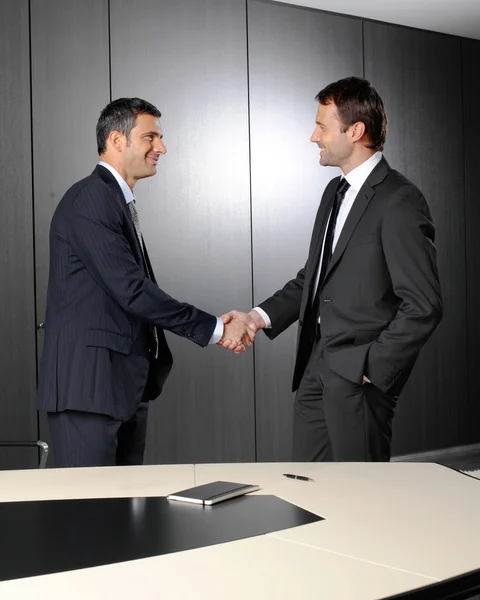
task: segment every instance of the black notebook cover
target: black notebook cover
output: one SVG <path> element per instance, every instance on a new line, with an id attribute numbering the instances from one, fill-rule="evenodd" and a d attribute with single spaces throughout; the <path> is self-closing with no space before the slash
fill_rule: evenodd
<path id="1" fill-rule="evenodd" d="M 175 500 L 200 504 L 210 505 L 215 503 L 242 495 L 259 489 L 259 485 L 220 481 L 210 483 L 183 490 L 167 496 L 167 500 Z"/>

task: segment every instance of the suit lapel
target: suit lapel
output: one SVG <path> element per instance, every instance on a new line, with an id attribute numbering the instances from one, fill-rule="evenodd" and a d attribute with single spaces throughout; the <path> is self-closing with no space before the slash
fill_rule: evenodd
<path id="1" fill-rule="evenodd" d="M 147 273 L 149 274 L 149 278 L 155 283 L 157 283 L 149 257 L 146 246 L 142 237 L 144 253 L 145 261 L 147 269 Z"/>
<path id="2" fill-rule="evenodd" d="M 126 215 L 126 222 L 128 225 L 130 241 L 131 246 L 135 248 L 135 256 L 137 263 L 145 269 L 142 250 L 135 229 L 130 212 L 127 205 L 124 194 L 117 181 L 110 171 L 101 165 L 97 165 L 93 173 L 101 178 L 104 183 L 108 186 L 116 200 L 118 201 L 122 210 Z"/>
<path id="3" fill-rule="evenodd" d="M 366 209 L 375 194 L 375 186 L 384 180 L 390 168 L 386 160 L 382 156 L 381 160 L 366 180 L 364 184 L 359 191 L 354 201 L 338 240 L 327 270 L 323 283 L 324 284 L 332 270 L 340 259 L 359 221 Z"/>
<path id="4" fill-rule="evenodd" d="M 136 234 L 129 210 L 122 190 L 117 181 L 110 171 L 102 166 L 98 164 L 93 173 L 99 176 L 102 180 L 108 187 L 119 204 L 122 210 L 128 217 L 128 221 L 131 225 L 131 229 L 136 239 Z"/>
<path id="5" fill-rule="evenodd" d="M 312 236 L 312 241 L 309 254 L 309 267 L 307 275 L 307 284 L 310 286 L 315 275 L 319 260 L 327 223 L 332 208 L 335 192 L 340 178 L 338 177 L 330 181 L 326 189 L 319 208 L 315 222 L 314 230 Z"/>
<path id="6" fill-rule="evenodd" d="M 110 171 L 101 165 L 97 165 L 93 173 L 101 178 L 104 183 L 108 186 L 117 200 L 121 204 L 122 209 L 127 210 L 125 198 L 123 193 L 117 181 Z"/>

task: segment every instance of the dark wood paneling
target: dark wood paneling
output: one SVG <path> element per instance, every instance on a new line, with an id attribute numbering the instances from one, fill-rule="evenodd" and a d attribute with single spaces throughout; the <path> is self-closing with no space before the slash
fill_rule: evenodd
<path id="1" fill-rule="evenodd" d="M 159 176 L 138 186 L 143 227 L 160 284 L 172 294 L 218 314 L 230 308 L 248 309 L 251 305 L 251 279 L 245 3 L 216 0 L 170 2 L 111 0 L 113 95 L 142 95 L 160 107 L 168 153 L 160 162 Z M 476 199 L 477 135 L 480 129 L 477 101 L 480 91 L 476 72 L 480 57 L 479 42 L 463 41 L 465 166 L 466 203 L 464 207 L 460 40 L 441 35 L 374 23 L 365 23 L 365 70 L 385 101 L 390 123 L 386 157 L 424 191 L 436 221 L 439 264 L 445 303 L 445 318 L 424 351 L 399 404 L 395 422 L 394 453 L 400 454 L 479 441 L 476 364 L 480 355 L 477 274 L 480 214 Z M 305 260 L 314 215 L 324 186 L 336 171 L 319 167 L 316 147 L 309 143 L 316 110 L 315 94 L 327 83 L 350 74 L 362 75 L 361 22 L 312 10 L 248 0 L 251 122 L 254 301 L 260 302 L 296 273 Z M 43 320 L 48 271 L 48 230 L 52 212 L 68 186 L 90 172 L 96 163 L 95 122 L 109 98 L 108 0 L 37 0 L 31 3 L 35 225 L 37 268 L 37 320 Z M 0 423 L 0 438 L 36 437 L 33 267 L 30 151 L 28 0 L 3 0 L 0 9 L 0 106 L 2 172 L 0 184 L 4 198 L 0 223 L 0 305 L 2 340 Z M 170 335 L 176 363 L 163 397 L 152 406 L 147 447 L 147 462 L 189 462 L 254 460 L 253 354 L 234 357 L 215 347 L 204 350 Z M 295 349 L 295 326 L 273 343 L 260 336 L 255 348 L 258 460 L 289 460 L 292 398 L 289 392 Z M 16 450 L 0 456 L 0 466 L 26 464 Z M 467 335 L 470 384 L 466 385 Z M 28 465 L 37 461 L 33 452 Z"/>
<path id="2" fill-rule="evenodd" d="M 468 394 L 466 399 L 468 408 L 468 418 L 465 424 L 465 435 L 463 443 L 480 442 L 480 386 L 479 382 L 480 356 L 480 209 L 479 195 L 480 135 L 480 111 L 479 107 L 480 89 L 479 69 L 480 61 L 480 41 L 464 40 L 462 44 L 464 124 L 463 128 L 465 165 L 466 265 L 467 299 Z"/>
<path id="3" fill-rule="evenodd" d="M 308 141 L 314 129 L 317 106 L 314 95 L 330 82 L 349 75 L 362 75 L 362 23 L 358 20 L 330 15 L 307 9 L 273 4 L 253 0 L 248 2 L 251 128 L 253 241 L 254 291 L 255 303 L 259 303 L 285 284 L 305 263 L 314 219 L 325 185 L 339 172 L 335 169 L 319 167 L 318 147 Z M 293 396 L 290 391 L 293 372 L 297 329 L 296 324 L 272 343 L 261 334 L 256 343 L 257 455 L 260 461 L 287 460 L 291 459 L 291 432 Z"/>
<path id="4" fill-rule="evenodd" d="M 35 351 L 34 274 L 32 207 L 30 95 L 29 22 L 27 0 L 4 0 L 0 5 L 0 70 L 1 74 L 0 93 L 0 186 L 2 199 L 0 209 L 0 321 L 1 343 L 0 378 L 0 440 L 37 440 L 37 415 L 35 409 L 36 366 Z M 24 452 L 20 449 L 0 449 L 0 469 L 11 468 L 34 467 L 37 461 L 36 452 Z"/>
<path id="5" fill-rule="evenodd" d="M 108 0 L 36 0 L 31 2 L 32 46 L 33 145 L 35 233 L 37 297 L 37 318 L 39 322 L 44 320 L 49 263 L 49 249 L 48 240 L 51 217 L 62 196 L 71 185 L 91 172 L 98 160 L 96 148 L 95 126 L 100 112 L 110 99 L 108 18 Z M 48 440 L 48 431 L 44 415 L 40 415 L 40 429 L 42 437 Z M 39 358 L 42 350 L 43 334 L 40 330 L 38 337 Z"/>
<path id="6" fill-rule="evenodd" d="M 158 176 L 139 183 L 135 189 L 143 231 L 159 285 L 175 297 L 218 315 L 234 307 L 249 308 L 251 301 L 251 256 L 248 143 L 248 112 L 245 3 L 234 0 L 141 0 L 111 0 L 112 96 L 140 96 L 158 106 L 162 113 L 162 126 L 168 154 L 160 159 Z M 150 408 L 146 461 L 150 463 L 169 462 L 254 461 L 253 353 L 237 357 L 218 347 L 202 349 L 184 339 L 168 335 L 175 362 L 173 371 L 162 395 Z"/>
<path id="7" fill-rule="evenodd" d="M 365 75 L 375 86 L 385 102 L 389 123 L 389 129 L 385 154 L 391 165 L 409 178 L 421 189 L 429 203 L 436 226 L 436 246 L 444 303 L 444 319 L 422 352 L 404 392 L 400 398 L 394 425 L 393 454 L 399 454 L 441 448 L 468 443 L 468 422 L 471 416 L 467 397 L 466 376 L 466 338 L 465 227 L 463 167 L 461 73 L 461 41 L 444 35 L 373 23 L 365 23 Z"/>
<path id="8" fill-rule="evenodd" d="M 49 261 L 48 237 L 51 218 L 56 207 L 62 196 L 71 185 L 91 172 L 98 160 L 96 149 L 95 126 L 101 110 L 109 101 L 109 64 L 107 0 L 35 0 L 32 4 L 32 70 L 35 236 L 37 264 L 37 313 L 40 320 L 44 318 Z"/>

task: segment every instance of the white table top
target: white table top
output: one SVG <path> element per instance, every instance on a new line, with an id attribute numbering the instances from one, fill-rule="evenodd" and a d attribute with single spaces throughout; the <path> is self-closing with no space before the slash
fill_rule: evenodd
<path id="1" fill-rule="evenodd" d="M 254 464 L 228 464 L 128 467 L 0 472 L 0 502 L 51 499 L 147 496 L 163 496 L 175 491 L 219 479 L 260 484 L 260 493 L 273 494 L 324 517 L 325 521 L 247 539 L 184 552 L 98 567 L 0 583 L 0 598 L 16 600 L 31 598 L 50 600 L 149 598 L 215 599 L 273 598 L 313 598 L 373 600 L 439 581 L 480 567 L 480 481 L 434 464 L 408 463 L 314 463 L 300 464 L 258 463 Z M 314 482 L 287 479 L 281 475 L 287 472 L 311 476 Z"/>

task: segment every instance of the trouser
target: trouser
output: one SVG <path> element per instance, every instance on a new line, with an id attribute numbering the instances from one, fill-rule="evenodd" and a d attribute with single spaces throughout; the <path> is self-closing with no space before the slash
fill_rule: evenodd
<path id="1" fill-rule="evenodd" d="M 67 410 L 60 412 L 48 412 L 48 419 L 52 443 L 52 450 L 57 467 L 77 467 L 131 465 L 139 465 L 143 463 L 148 410 L 148 402 L 141 402 L 135 414 L 128 421 L 121 421 L 107 415 L 73 410 Z"/>
<path id="2" fill-rule="evenodd" d="M 319 338 L 315 343 L 304 374 L 299 386 L 294 403 L 293 438 L 293 460 L 301 462 L 314 461 L 350 461 L 354 462 L 389 461 L 392 435 L 392 424 L 396 399 L 384 393 L 372 384 L 356 384 L 331 371 L 323 358 L 323 346 Z"/>

